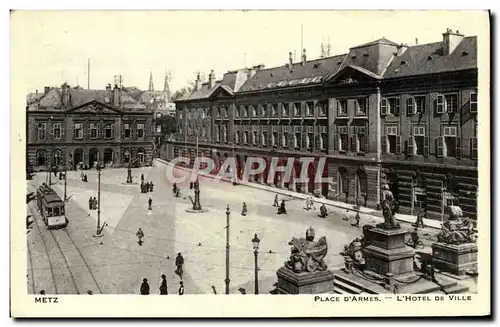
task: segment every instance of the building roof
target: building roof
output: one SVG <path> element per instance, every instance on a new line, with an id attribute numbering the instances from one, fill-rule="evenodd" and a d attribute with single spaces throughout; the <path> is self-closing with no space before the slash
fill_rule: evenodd
<path id="1" fill-rule="evenodd" d="M 71 107 L 76 107 L 92 101 L 96 101 L 113 106 L 114 90 L 91 90 L 80 88 L 69 88 Z M 53 87 L 42 93 L 31 93 L 27 95 L 27 100 L 28 110 L 35 110 L 39 108 L 56 109 L 62 109 L 62 87 Z M 154 98 L 154 94 L 150 94 L 146 91 L 138 91 L 134 89 L 126 88 L 122 88 L 120 91 L 120 108 L 128 110 L 142 110 L 150 108 L 152 103 L 150 100 Z"/>
<path id="2" fill-rule="evenodd" d="M 338 71 L 342 64 L 346 54 L 308 61 L 304 64 L 300 63 L 293 63 L 291 69 L 286 65 L 257 71 L 255 75 L 244 83 L 238 92 L 261 90 L 272 88 L 283 87 L 294 85 L 305 85 L 321 83 L 323 77 Z"/>
<path id="3" fill-rule="evenodd" d="M 382 44 L 394 46 L 398 46 L 398 44 L 383 37 L 383 38 L 373 41 L 360 45 L 352 47 L 350 48 L 353 49 L 370 46 L 378 44 Z"/>
<path id="4" fill-rule="evenodd" d="M 400 56 L 394 58 L 384 74 L 382 78 L 392 78 L 414 76 L 426 74 L 431 74 L 470 69 L 477 68 L 477 37 L 473 36 L 469 37 L 465 37 L 451 54 L 446 56 L 443 55 L 443 47 L 441 42 L 410 46 L 405 53 Z"/>

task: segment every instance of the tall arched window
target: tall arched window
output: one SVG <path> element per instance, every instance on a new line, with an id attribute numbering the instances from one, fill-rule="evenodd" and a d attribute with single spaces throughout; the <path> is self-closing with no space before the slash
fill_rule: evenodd
<path id="1" fill-rule="evenodd" d="M 344 167 L 340 167 L 338 170 L 337 181 L 338 189 L 338 193 L 348 193 L 348 180 L 347 171 Z"/>
<path id="2" fill-rule="evenodd" d="M 37 166 L 45 166 L 46 162 L 46 151 L 44 150 L 38 150 L 36 156 L 37 160 L 36 162 Z"/>
<path id="3" fill-rule="evenodd" d="M 53 164 L 57 166 L 61 165 L 62 159 L 62 153 L 60 149 L 55 149 L 53 153 Z"/>

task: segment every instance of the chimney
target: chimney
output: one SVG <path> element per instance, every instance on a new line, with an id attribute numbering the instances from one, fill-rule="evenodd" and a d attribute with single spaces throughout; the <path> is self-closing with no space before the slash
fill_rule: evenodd
<path id="1" fill-rule="evenodd" d="M 408 45 L 406 44 L 401 43 L 398 47 L 397 45 L 397 50 L 396 55 L 399 56 L 403 55 L 406 51 L 408 49 Z"/>
<path id="2" fill-rule="evenodd" d="M 210 90 L 214 85 L 215 79 L 214 73 L 214 70 L 211 70 L 211 71 L 208 78 L 208 84 Z"/>
<path id="3" fill-rule="evenodd" d="M 415 44 L 418 45 L 418 38 L 415 38 Z"/>
<path id="4" fill-rule="evenodd" d="M 120 105 L 120 89 L 116 83 L 113 90 L 113 103 L 114 107 L 119 107 Z"/>
<path id="5" fill-rule="evenodd" d="M 443 55 L 446 56 L 451 54 L 457 47 L 461 42 L 464 37 L 465 36 L 458 31 L 458 30 L 454 33 L 449 27 L 445 33 L 443 33 Z"/>
<path id="6" fill-rule="evenodd" d="M 289 52 L 289 59 L 288 68 L 291 70 L 293 66 L 293 56 L 292 52 Z"/>
<path id="7" fill-rule="evenodd" d="M 201 80 L 200 73 L 198 73 L 197 76 L 195 83 L 195 90 L 200 90 L 201 88 L 202 83 Z"/>
<path id="8" fill-rule="evenodd" d="M 51 87 L 47 86 L 45 86 L 44 89 L 44 95 L 45 95 L 50 91 Z"/>
<path id="9" fill-rule="evenodd" d="M 108 83 L 106 86 L 106 91 L 111 91 L 111 84 Z"/>
<path id="10" fill-rule="evenodd" d="M 62 91 L 62 102 L 63 106 L 68 107 L 70 106 L 70 86 L 66 83 L 65 83 L 61 85 Z"/>
<path id="11" fill-rule="evenodd" d="M 301 62 L 303 66 L 306 62 L 307 60 L 306 52 L 306 49 L 304 47 L 302 57 L 301 56 L 302 61 Z"/>

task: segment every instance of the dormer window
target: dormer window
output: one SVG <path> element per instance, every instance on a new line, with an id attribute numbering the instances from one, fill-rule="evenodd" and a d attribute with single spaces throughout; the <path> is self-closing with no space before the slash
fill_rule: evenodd
<path id="1" fill-rule="evenodd" d="M 317 63 L 313 65 L 313 68 L 319 68 L 320 64 L 318 63 Z"/>
<path id="2" fill-rule="evenodd" d="M 407 62 L 403 60 L 401 61 L 401 65 L 403 65 L 407 64 Z"/>
<path id="3" fill-rule="evenodd" d="M 468 54 L 468 52 L 464 51 L 463 53 L 462 51 L 462 56 L 467 56 Z"/>
<path id="4" fill-rule="evenodd" d="M 356 56 L 354 54 L 352 57 L 352 60 L 355 60 L 356 58 Z"/>
<path id="5" fill-rule="evenodd" d="M 432 58 L 433 57 L 429 56 L 427 58 L 428 62 L 430 60 L 432 60 Z"/>

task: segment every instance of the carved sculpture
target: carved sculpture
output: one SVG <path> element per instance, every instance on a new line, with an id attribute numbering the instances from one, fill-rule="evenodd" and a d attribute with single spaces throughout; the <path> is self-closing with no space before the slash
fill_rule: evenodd
<path id="1" fill-rule="evenodd" d="M 365 264 L 365 258 L 363 257 L 362 248 L 364 245 L 363 237 L 358 237 L 353 240 L 349 245 L 345 245 L 344 247 L 344 251 L 340 253 L 343 256 L 347 259 L 348 258 L 352 259 L 353 263 L 357 266 L 361 266 Z"/>
<path id="2" fill-rule="evenodd" d="M 437 235 L 438 239 L 438 242 L 455 245 L 467 243 L 474 243 L 476 240 L 476 236 L 473 227 L 472 220 L 467 217 L 463 217 L 463 213 L 461 208 L 457 206 L 448 206 L 447 209 L 449 212 L 449 218 L 445 220 L 442 224 L 442 228 L 441 232 Z"/>
<path id="3" fill-rule="evenodd" d="M 394 217 L 395 209 L 395 202 L 394 197 L 387 184 L 385 184 L 382 189 L 382 197 L 381 206 L 384 218 L 384 223 L 376 225 L 378 227 L 386 229 L 393 229 L 401 227 L 396 221 Z"/>
<path id="4" fill-rule="evenodd" d="M 328 268 L 323 258 L 326 256 L 328 248 L 327 247 L 326 237 L 322 236 L 316 243 L 314 240 L 315 234 L 314 230 L 311 226 L 306 232 L 306 238 L 293 238 L 288 244 L 292 246 L 289 260 L 285 262 L 285 267 L 297 273 L 307 272 L 311 273 L 317 271 L 324 271 Z"/>

